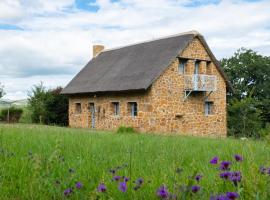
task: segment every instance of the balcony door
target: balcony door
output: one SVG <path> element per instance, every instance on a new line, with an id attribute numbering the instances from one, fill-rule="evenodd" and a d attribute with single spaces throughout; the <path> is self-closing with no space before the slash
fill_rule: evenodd
<path id="1" fill-rule="evenodd" d="M 195 61 L 194 74 L 194 89 L 195 91 L 198 90 L 199 78 L 198 73 L 199 75 L 199 62 L 197 61 Z"/>

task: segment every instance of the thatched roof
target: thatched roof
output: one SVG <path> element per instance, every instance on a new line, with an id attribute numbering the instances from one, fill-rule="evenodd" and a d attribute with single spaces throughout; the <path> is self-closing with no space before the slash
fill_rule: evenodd
<path id="1" fill-rule="evenodd" d="M 99 55 L 88 62 L 88 63 L 73 79 L 62 91 L 63 94 L 77 94 L 88 93 L 113 92 L 147 90 L 152 84 L 187 46 L 195 37 L 199 38 L 207 49 L 208 52 L 219 69 L 219 70 L 225 79 L 229 88 L 230 88 L 229 82 L 219 64 L 211 52 L 202 36 L 198 32 L 192 31 L 168 37 L 136 44 L 114 49 L 102 51 Z"/>

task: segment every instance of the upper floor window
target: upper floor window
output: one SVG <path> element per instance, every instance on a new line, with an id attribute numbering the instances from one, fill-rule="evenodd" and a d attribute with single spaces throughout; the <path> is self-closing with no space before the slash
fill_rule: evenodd
<path id="1" fill-rule="evenodd" d="M 132 117 L 138 116 L 137 115 L 138 110 L 137 106 L 137 102 L 130 102 L 128 103 L 129 107 L 130 108 L 128 108 Z"/>
<path id="2" fill-rule="evenodd" d="M 76 114 L 80 114 L 82 110 L 81 107 L 81 103 L 75 103 L 75 112 Z"/>
<path id="3" fill-rule="evenodd" d="M 114 115 L 117 116 L 120 114 L 120 106 L 119 102 L 112 102 L 113 110 Z"/>
<path id="4" fill-rule="evenodd" d="M 179 74 L 185 74 L 185 70 L 187 61 L 182 59 L 179 60 L 178 70 Z"/>
<path id="5" fill-rule="evenodd" d="M 214 103 L 210 101 L 206 101 L 205 104 L 205 116 L 212 115 L 213 113 L 213 107 Z"/>

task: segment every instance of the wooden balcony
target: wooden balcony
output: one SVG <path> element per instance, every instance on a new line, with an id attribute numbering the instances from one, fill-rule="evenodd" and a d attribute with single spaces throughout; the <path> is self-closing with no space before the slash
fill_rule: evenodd
<path id="1" fill-rule="evenodd" d="M 216 91 L 217 81 L 216 76 L 214 75 L 196 74 L 192 74 L 194 75 L 185 75 L 184 78 L 184 83 L 185 91 L 196 91 L 211 92 Z"/>

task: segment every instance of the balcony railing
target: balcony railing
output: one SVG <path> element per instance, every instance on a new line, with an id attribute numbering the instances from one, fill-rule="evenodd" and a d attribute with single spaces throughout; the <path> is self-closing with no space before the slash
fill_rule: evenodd
<path id="1" fill-rule="evenodd" d="M 212 75 L 196 74 L 192 75 L 185 75 L 184 79 L 185 89 L 187 91 L 208 91 L 208 92 L 212 91 L 216 91 L 216 89 L 217 81 L 216 76 Z"/>

